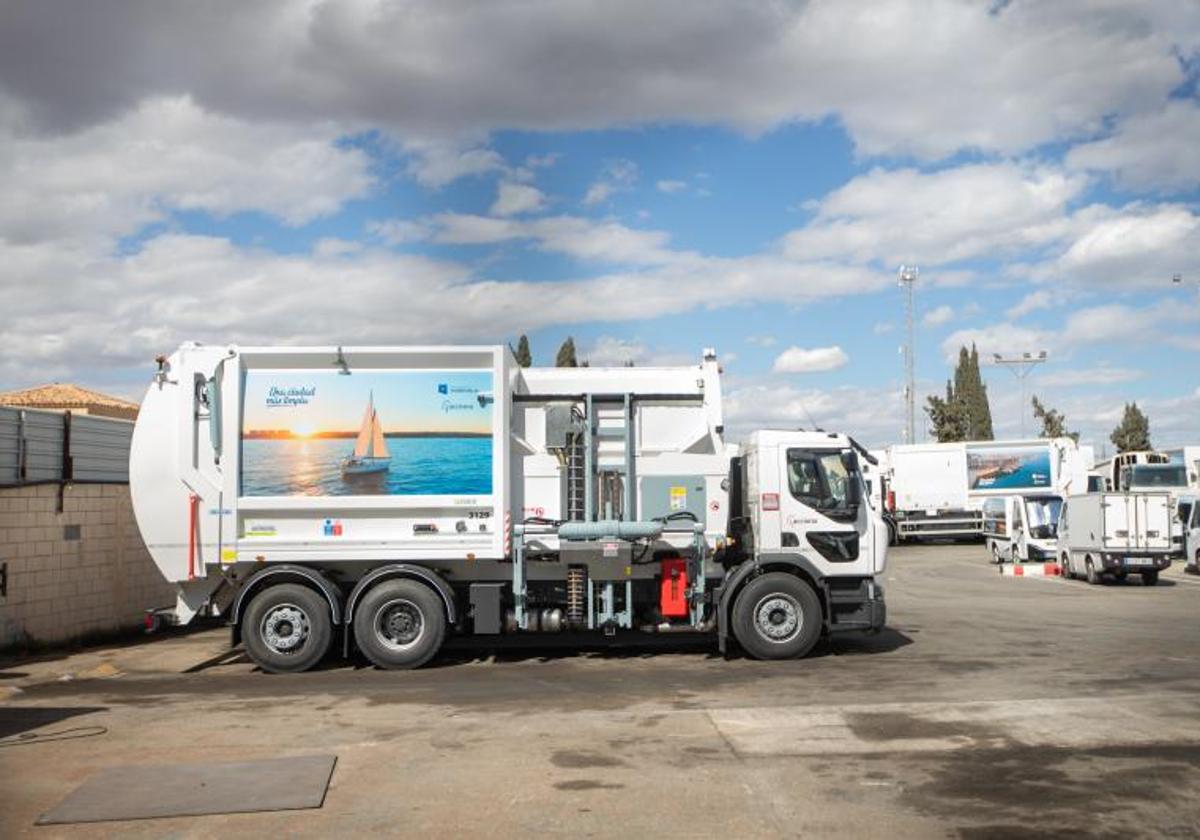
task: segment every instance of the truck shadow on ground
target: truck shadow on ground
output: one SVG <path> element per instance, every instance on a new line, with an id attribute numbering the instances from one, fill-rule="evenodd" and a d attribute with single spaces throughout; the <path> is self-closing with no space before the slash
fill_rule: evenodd
<path id="1" fill-rule="evenodd" d="M 0 740 L 11 738 L 27 731 L 53 725 L 74 717 L 107 711 L 107 706 L 48 707 L 2 706 L 0 710 Z M 18 740 L 0 743 L 0 747 L 14 746 L 23 742 Z"/>

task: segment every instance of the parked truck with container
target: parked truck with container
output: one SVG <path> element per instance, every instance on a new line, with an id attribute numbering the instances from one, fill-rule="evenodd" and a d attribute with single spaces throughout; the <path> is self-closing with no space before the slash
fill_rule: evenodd
<path id="1" fill-rule="evenodd" d="M 982 507 L 982 529 L 986 547 L 993 563 L 1047 562 L 1057 560 L 1057 529 L 1063 502 L 1062 496 L 1048 494 L 1021 494 L 1017 495 L 992 497 L 985 500 Z"/>
<path id="2" fill-rule="evenodd" d="M 721 651 L 731 636 L 753 657 L 802 657 L 825 633 L 880 630 L 886 617 L 880 578 L 886 559 L 886 527 L 865 491 L 860 463 L 868 455 L 844 434 L 758 430 L 739 449 L 725 443 L 719 367 L 711 350 L 699 365 L 670 368 L 520 368 L 506 347 L 215 347 L 186 344 L 160 362 L 142 405 L 131 446 L 130 479 L 134 510 L 146 544 L 163 575 L 178 585 L 177 603 L 151 617 L 184 624 L 200 613 L 224 616 L 252 659 L 266 671 L 302 671 L 322 659 L 337 640 L 344 656 L 356 649 L 380 668 L 413 668 L 430 660 L 448 636 L 581 632 L 712 632 Z"/>
<path id="3" fill-rule="evenodd" d="M 1110 579 L 1122 581 L 1131 573 L 1139 574 L 1145 585 L 1156 585 L 1160 571 L 1169 567 L 1174 551 L 1171 538 L 1174 509 L 1167 493 L 1128 493 L 1106 492 L 1069 496 L 1059 519 L 1057 550 L 1065 577 L 1084 577 L 1092 585 Z"/>
<path id="4" fill-rule="evenodd" d="M 1005 441 L 982 441 L 891 446 L 882 461 L 888 465 L 884 478 L 885 518 L 896 541 L 936 538 L 977 539 L 983 535 L 983 506 L 986 499 L 1017 494 L 1043 494 L 1064 496 L 1070 492 L 1084 493 L 1093 455 L 1091 447 L 1078 445 L 1072 438 Z"/>

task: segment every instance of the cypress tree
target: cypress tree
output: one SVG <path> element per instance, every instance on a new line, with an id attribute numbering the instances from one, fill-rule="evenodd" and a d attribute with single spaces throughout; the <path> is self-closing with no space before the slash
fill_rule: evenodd
<path id="1" fill-rule="evenodd" d="M 579 366 L 577 361 L 575 345 L 572 337 L 568 336 L 557 351 L 555 363 L 557 367 L 575 367 Z"/>
<path id="2" fill-rule="evenodd" d="M 1113 431 L 1110 437 L 1111 442 L 1117 447 L 1119 453 L 1152 449 L 1149 433 L 1149 420 L 1135 403 L 1125 404 L 1123 416 L 1120 423 Z"/>
<path id="3" fill-rule="evenodd" d="M 532 366 L 533 361 L 531 353 L 530 344 L 527 335 L 522 334 L 519 339 L 514 355 L 519 366 L 525 368 Z"/>

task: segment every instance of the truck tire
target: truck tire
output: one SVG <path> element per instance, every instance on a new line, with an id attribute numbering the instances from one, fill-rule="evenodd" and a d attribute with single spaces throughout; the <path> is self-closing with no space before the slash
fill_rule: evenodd
<path id="1" fill-rule="evenodd" d="M 1089 557 L 1085 559 L 1086 580 L 1090 584 L 1095 585 L 1101 583 L 1101 576 L 1096 571 L 1092 559 Z"/>
<path id="2" fill-rule="evenodd" d="M 1062 577 L 1067 580 L 1073 579 L 1074 575 L 1070 566 L 1070 561 L 1069 554 L 1064 553 L 1061 558 L 1060 564 Z"/>
<path id="3" fill-rule="evenodd" d="M 1144 586 L 1154 586 L 1158 583 L 1159 573 L 1156 569 L 1152 571 L 1145 571 L 1141 573 L 1141 579 Z"/>
<path id="4" fill-rule="evenodd" d="M 411 669 L 419 667 L 431 659 L 441 647 L 446 633 L 445 613 L 439 596 L 427 586 L 414 580 L 401 579 L 382 582 L 365 594 L 356 608 L 353 620 L 355 641 L 366 657 L 376 666 L 386 669 Z"/>
<path id="5" fill-rule="evenodd" d="M 1003 565 L 1004 559 L 997 543 L 993 542 L 991 545 L 992 561 L 993 564 L 998 566 Z"/>
<path id="6" fill-rule="evenodd" d="M 256 594 L 247 608 L 242 624 L 242 635 L 248 655 L 262 670 L 274 673 L 288 673 L 304 671 L 316 665 L 328 652 L 333 636 L 332 621 L 328 604 L 322 595 L 300 584 L 284 583 L 271 586 Z"/>
<path id="7" fill-rule="evenodd" d="M 760 576 L 748 583 L 738 596 L 733 607 L 732 626 L 735 637 L 749 655 L 758 659 L 782 659 L 802 657 L 810 651 L 820 636 L 823 624 L 821 606 L 817 594 L 808 583 L 791 574 L 772 572 Z"/>

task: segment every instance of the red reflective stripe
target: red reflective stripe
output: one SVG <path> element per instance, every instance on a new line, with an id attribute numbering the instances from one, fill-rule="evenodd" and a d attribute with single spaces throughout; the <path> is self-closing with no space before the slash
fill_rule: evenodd
<path id="1" fill-rule="evenodd" d="M 195 580 L 196 532 L 199 496 L 195 494 L 191 494 L 189 500 L 189 526 L 188 549 L 188 580 Z"/>

